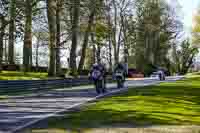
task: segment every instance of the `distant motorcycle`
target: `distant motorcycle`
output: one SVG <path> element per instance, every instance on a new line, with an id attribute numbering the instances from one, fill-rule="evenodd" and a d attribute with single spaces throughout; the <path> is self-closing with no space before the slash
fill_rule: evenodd
<path id="1" fill-rule="evenodd" d="M 165 79 L 165 75 L 161 74 L 159 74 L 159 79 L 160 81 L 164 81 Z"/>
<path id="2" fill-rule="evenodd" d="M 165 79 L 165 75 L 163 71 L 159 71 L 159 79 L 160 81 L 164 81 Z"/>
<path id="3" fill-rule="evenodd" d="M 117 82 L 117 88 L 123 88 L 124 86 L 125 79 L 124 74 L 122 70 L 117 70 L 115 73 L 115 78 Z"/>
<path id="4" fill-rule="evenodd" d="M 149 76 L 153 78 L 157 78 L 161 81 L 164 81 L 165 79 L 165 73 L 162 71 L 158 71 L 154 72 Z"/>
<path id="5" fill-rule="evenodd" d="M 93 70 L 92 75 L 91 73 L 92 80 L 93 80 L 95 85 L 96 91 L 98 94 L 103 93 L 105 93 L 105 82 L 102 74 L 100 70 L 95 70 L 97 69 Z"/>

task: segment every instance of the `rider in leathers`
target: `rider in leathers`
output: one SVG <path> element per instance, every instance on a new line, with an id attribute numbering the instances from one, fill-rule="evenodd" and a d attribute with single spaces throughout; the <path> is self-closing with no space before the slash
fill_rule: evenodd
<path id="1" fill-rule="evenodd" d="M 93 65 L 91 70 L 90 73 L 90 80 L 92 77 L 91 76 L 93 71 L 96 69 L 100 71 L 103 78 L 102 81 L 103 79 L 103 88 L 102 92 L 105 93 L 106 91 L 106 70 L 104 65 L 100 63 L 99 64 L 95 64 Z M 95 82 L 95 81 L 94 80 L 94 82 Z"/>

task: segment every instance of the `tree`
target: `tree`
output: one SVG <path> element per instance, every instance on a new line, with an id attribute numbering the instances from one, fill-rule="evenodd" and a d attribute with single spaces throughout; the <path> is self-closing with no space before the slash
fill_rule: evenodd
<path id="1" fill-rule="evenodd" d="M 176 51 L 176 56 L 179 58 L 175 58 L 175 62 L 176 62 L 178 67 L 177 68 L 177 72 L 181 74 L 186 74 L 193 63 L 195 57 L 198 53 L 199 52 L 197 48 L 191 45 L 190 41 L 188 40 L 184 40 L 181 44 L 181 48 Z"/>
<path id="2" fill-rule="evenodd" d="M 108 33 L 108 42 L 109 44 L 108 43 L 109 51 L 109 71 L 112 72 L 112 67 L 113 63 L 112 58 L 112 29 L 111 31 L 112 27 L 111 19 L 110 8 L 108 4 L 106 10 L 107 8 L 107 18 L 108 22 L 107 20 L 108 26 L 108 30 L 109 28 Z"/>
<path id="3" fill-rule="evenodd" d="M 158 66 L 170 68 L 171 59 L 168 57 L 173 44 L 179 45 L 175 41 L 181 30 L 181 24 L 172 7 L 164 0 L 159 0 L 155 1 L 149 0 L 94 0 L 83 0 L 35 0 L 2 0 L 0 4 L 4 3 L 9 8 L 6 15 L 1 15 L 3 7 L 0 11 L 0 64 L 2 63 L 3 53 L 4 52 L 3 45 L 7 45 L 2 41 L 9 36 L 9 64 L 15 64 L 14 46 L 15 40 L 19 40 L 24 41 L 23 58 L 24 71 L 29 71 L 32 64 L 32 56 L 37 67 L 41 65 L 47 66 L 49 76 L 59 76 L 61 73 L 61 67 L 69 65 L 72 75 L 77 75 L 77 66 L 79 72 L 88 65 L 87 62 L 91 63 L 95 63 L 102 60 L 109 65 L 110 70 L 112 70 L 113 64 L 123 61 L 133 67 L 135 67 L 146 74 L 152 70 L 151 67 Z M 40 36 L 33 35 L 36 33 L 48 33 L 49 48 L 40 45 L 44 41 Z M 198 24 L 194 30 L 194 38 L 198 38 L 199 27 Z M 68 64 L 66 65 L 61 62 L 61 56 L 63 60 L 64 57 L 69 58 Z M 32 45 L 34 42 L 36 36 L 38 42 L 33 50 Z M 16 51 L 21 60 L 21 54 L 17 49 Z M 45 49 L 46 54 L 39 54 Z M 196 16 L 196 24 L 200 19 Z M 45 63 L 41 63 L 42 58 L 44 58 Z M 5 27 L 9 24 L 9 28 Z M 76 60 L 80 58 L 80 62 Z"/>
<path id="4" fill-rule="evenodd" d="M 72 27 L 72 41 L 70 53 L 70 64 L 71 74 L 74 75 L 76 74 L 77 68 L 76 63 L 77 65 L 76 60 L 76 56 L 77 56 L 76 54 L 78 42 L 79 26 L 80 9 L 80 0 L 73 0 L 73 12 Z"/>
<path id="5" fill-rule="evenodd" d="M 55 53 L 56 45 L 56 30 L 57 32 L 56 25 L 56 5 L 57 5 L 55 0 L 47 0 L 47 14 L 48 18 L 49 34 L 49 47 L 50 55 L 49 64 L 48 75 L 51 76 L 55 76 L 56 74 L 56 51 Z"/>
<path id="6" fill-rule="evenodd" d="M 114 54 L 115 64 L 119 62 L 119 51 L 118 50 L 119 46 L 117 46 L 117 37 L 116 39 L 117 34 L 121 35 L 120 34 L 122 33 L 120 32 L 121 33 L 117 33 L 117 23 L 118 25 L 117 20 L 117 10 L 118 12 L 116 0 L 112 0 L 112 2 L 114 9 L 114 22 L 113 26 L 114 24 L 113 28 L 113 32 L 112 30 L 113 34 L 112 33 L 113 37 L 112 41 L 113 40 L 112 42 L 114 50 Z M 121 31 L 121 27 L 120 26 L 120 31 Z"/>
<path id="7" fill-rule="evenodd" d="M 60 15 L 61 12 L 62 2 L 61 0 L 57 0 L 56 11 L 56 24 L 57 28 L 56 26 L 57 31 L 56 32 L 56 47 L 57 45 L 56 50 L 56 75 L 59 76 L 60 76 L 61 72 L 60 55 L 60 48 L 61 40 L 60 42 L 61 32 Z"/>
<path id="8" fill-rule="evenodd" d="M 10 21 L 9 26 L 9 45 L 8 58 L 9 64 L 15 64 L 14 59 L 14 50 L 15 34 L 15 25 L 16 9 L 16 0 L 11 0 L 10 4 L 10 8 L 9 12 L 10 16 L 10 20 L 8 21 Z"/>
<path id="9" fill-rule="evenodd" d="M 93 57 L 93 49 L 91 48 L 87 48 L 86 52 L 87 50 L 86 54 L 85 61 L 84 69 L 89 70 L 90 70 L 92 65 L 93 65 L 93 62 L 91 57 Z"/>
<path id="10" fill-rule="evenodd" d="M 48 32 L 44 31 L 40 29 L 38 30 L 40 31 L 36 31 L 36 29 L 33 33 L 33 34 L 36 39 L 36 41 L 35 45 L 33 45 L 35 49 L 35 54 L 33 54 L 33 57 L 35 57 L 35 62 L 36 70 L 38 70 L 40 63 L 39 63 L 41 58 L 42 58 L 43 55 L 47 55 L 48 56 L 46 52 L 47 51 L 42 52 L 42 48 L 48 46 Z"/>
<path id="11" fill-rule="evenodd" d="M 23 65 L 24 69 L 23 67 L 24 72 L 30 71 L 30 69 L 32 65 L 32 0 L 26 0 L 26 6 L 25 11 L 26 15 L 25 26 L 24 44 L 23 49 Z"/>
<path id="12" fill-rule="evenodd" d="M 178 19 L 174 11 L 172 15 L 172 10 L 170 6 L 163 0 L 159 1 L 148 1 L 146 0 L 142 1 L 138 0 L 136 6 L 137 4 L 136 12 L 137 16 L 136 21 L 136 65 L 137 69 L 147 74 L 147 75 L 153 71 L 154 67 L 162 67 L 166 65 L 165 62 L 166 59 L 170 48 L 171 48 L 171 41 L 176 38 L 180 31 L 182 25 Z M 150 66 L 155 66 L 153 67 Z"/>
<path id="13" fill-rule="evenodd" d="M 85 60 L 86 51 L 88 44 L 89 39 L 89 35 L 91 31 L 95 15 L 96 6 L 94 6 L 98 3 L 95 2 L 94 4 L 94 1 L 91 1 L 90 4 L 91 9 L 88 21 L 88 25 L 85 32 L 84 39 L 82 47 L 81 58 L 79 63 L 78 72 L 80 72 L 83 68 Z"/>
<path id="14" fill-rule="evenodd" d="M 3 0 L 1 4 L 0 2 L 1 6 L 0 7 L 3 7 L 1 8 L 0 19 L 0 72 L 2 68 L 1 68 L 3 57 L 3 47 L 4 43 L 3 40 L 4 42 L 5 30 L 6 28 L 9 23 L 8 19 L 7 21 L 8 9 L 8 5 L 9 5 L 8 1 L 4 1 L 3 3 Z"/>

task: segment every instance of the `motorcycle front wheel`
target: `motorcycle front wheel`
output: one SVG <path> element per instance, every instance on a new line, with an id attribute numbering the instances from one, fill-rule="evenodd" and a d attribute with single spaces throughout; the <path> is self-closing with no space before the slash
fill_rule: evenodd
<path id="1" fill-rule="evenodd" d="M 103 93 L 107 92 L 106 91 L 105 88 L 105 84 L 104 80 L 97 80 L 95 83 L 96 91 L 98 94 Z"/>
<path id="2" fill-rule="evenodd" d="M 118 89 L 123 88 L 123 83 L 122 79 L 118 79 L 117 82 L 117 87 Z"/>
<path id="3" fill-rule="evenodd" d="M 100 88 L 100 84 L 98 80 L 96 81 L 95 82 L 95 86 L 97 94 L 100 94 L 101 93 Z"/>

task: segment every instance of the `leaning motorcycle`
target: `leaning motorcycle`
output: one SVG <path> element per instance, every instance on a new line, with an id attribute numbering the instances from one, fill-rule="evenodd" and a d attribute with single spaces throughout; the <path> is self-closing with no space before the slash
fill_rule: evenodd
<path id="1" fill-rule="evenodd" d="M 98 94 L 103 93 L 105 93 L 105 84 L 103 76 L 100 70 L 93 70 L 92 75 L 91 75 L 95 85 L 96 91 Z"/>
<path id="2" fill-rule="evenodd" d="M 117 70 L 115 73 L 115 78 L 117 82 L 117 88 L 123 88 L 124 86 L 125 79 L 124 74 L 122 70 Z"/>

